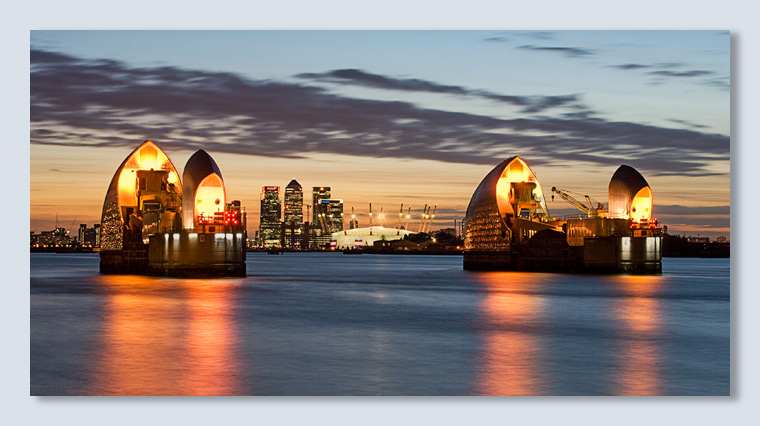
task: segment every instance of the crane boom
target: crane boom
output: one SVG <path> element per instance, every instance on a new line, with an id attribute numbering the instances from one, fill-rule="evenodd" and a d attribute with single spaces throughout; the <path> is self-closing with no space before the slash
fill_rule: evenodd
<path id="1" fill-rule="evenodd" d="M 552 192 L 557 193 L 561 198 L 581 211 L 591 217 L 597 217 L 607 212 L 604 209 L 604 205 L 598 202 L 587 195 L 583 195 L 587 204 L 583 204 L 582 202 L 571 196 L 569 191 L 552 187 Z"/>
<path id="2" fill-rule="evenodd" d="M 582 203 L 570 195 L 567 191 L 553 187 L 552 188 L 552 192 L 556 193 L 564 200 L 575 207 L 579 210 L 588 215 L 591 216 L 592 209 Z"/>

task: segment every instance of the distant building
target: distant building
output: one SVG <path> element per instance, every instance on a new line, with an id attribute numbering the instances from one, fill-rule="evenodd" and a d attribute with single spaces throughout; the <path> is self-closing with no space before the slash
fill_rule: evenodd
<path id="1" fill-rule="evenodd" d="M 70 238 L 65 228 L 56 228 L 53 232 L 53 240 L 55 245 L 61 246 L 65 246 L 70 244 Z"/>
<path id="2" fill-rule="evenodd" d="M 726 243 L 728 242 L 727 237 L 723 236 L 719 236 L 718 238 L 717 236 L 716 242 L 721 243 Z"/>
<path id="3" fill-rule="evenodd" d="M 95 247 L 100 247 L 101 243 L 101 228 L 100 224 L 94 224 L 95 236 Z"/>
<path id="4" fill-rule="evenodd" d="M 327 231 L 331 233 L 334 232 L 342 231 L 344 227 L 343 220 L 343 199 L 321 199 L 318 210 L 322 216 L 322 221 L 325 225 Z"/>
<path id="5" fill-rule="evenodd" d="M 331 188 L 323 186 L 321 187 L 312 187 L 311 221 L 309 232 L 309 236 L 310 246 L 313 247 L 324 245 L 325 239 L 321 238 L 322 243 L 318 243 L 317 239 L 324 234 L 324 230 L 323 223 L 319 214 L 319 202 L 323 199 L 330 199 L 331 195 Z"/>
<path id="6" fill-rule="evenodd" d="M 373 227 L 360 228 L 338 231 L 331 234 L 332 240 L 335 240 L 335 245 L 337 249 L 347 249 L 373 246 L 377 241 L 389 241 L 400 240 L 407 236 L 415 233 L 409 231 L 392 228 L 387 228 L 380 226 L 371 226 Z"/>
<path id="7" fill-rule="evenodd" d="M 316 223 L 317 221 L 316 215 L 318 204 L 321 199 L 330 199 L 331 195 L 331 187 L 313 187 L 312 192 L 312 213 L 313 211 L 312 223 Z"/>
<path id="8" fill-rule="evenodd" d="M 279 192 L 281 187 L 277 186 L 263 186 L 261 196 L 260 221 L 260 241 L 261 245 L 266 247 L 281 246 L 281 202 Z"/>
<path id="9" fill-rule="evenodd" d="M 689 236 L 688 238 L 687 236 L 687 241 L 691 243 L 709 243 L 710 241 L 709 237 L 702 237 L 696 236 L 698 237 Z"/>
<path id="10" fill-rule="evenodd" d="M 283 246 L 297 249 L 301 248 L 304 233 L 303 226 L 304 222 L 303 209 L 303 191 L 301 186 L 294 178 L 286 187 L 284 193 L 283 223 L 282 228 L 282 240 Z"/>
<path id="11" fill-rule="evenodd" d="M 457 232 L 455 228 L 443 228 L 439 230 L 438 233 L 442 234 L 446 234 L 450 236 L 455 237 L 457 236 Z"/>
<path id="12" fill-rule="evenodd" d="M 37 243 L 42 246 L 48 246 L 55 245 L 54 234 L 53 236 L 53 231 L 42 231 L 39 235 L 37 239 Z"/>
<path id="13" fill-rule="evenodd" d="M 315 223 L 318 235 L 315 238 L 316 245 L 323 246 L 329 242 L 331 234 L 339 231 L 343 231 L 344 227 L 343 220 L 343 200 L 339 199 L 321 199 L 317 205 L 315 217 Z"/>
<path id="14" fill-rule="evenodd" d="M 247 242 L 247 247 L 250 248 L 261 246 L 260 237 L 260 232 L 261 231 L 257 230 L 254 233 L 254 238 L 252 239 L 248 239 Z"/>
<path id="15" fill-rule="evenodd" d="M 84 242 L 85 238 L 86 224 L 80 224 L 79 228 L 78 237 L 78 241 L 81 245 Z"/>
<path id="16" fill-rule="evenodd" d="M 92 247 L 96 247 L 96 232 L 97 232 L 95 228 L 85 228 L 83 238 L 80 242 L 80 246 L 81 245 Z"/>

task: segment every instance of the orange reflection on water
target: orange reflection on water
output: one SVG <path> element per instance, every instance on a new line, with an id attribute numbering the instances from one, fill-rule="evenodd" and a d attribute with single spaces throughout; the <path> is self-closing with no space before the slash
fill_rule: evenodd
<path id="1" fill-rule="evenodd" d="M 229 283 L 209 281 L 204 282 L 192 281 L 193 289 L 188 296 L 190 324 L 189 328 L 188 351 L 190 374 L 187 379 L 187 395 L 229 395 L 238 393 L 240 364 L 237 355 L 237 332 L 232 307 L 234 301 Z"/>
<path id="2" fill-rule="evenodd" d="M 223 395 L 236 393 L 239 388 L 237 381 L 239 366 L 236 356 L 236 343 L 232 305 L 234 284 L 222 281 L 216 283 L 195 280 L 171 281 L 139 276 L 100 276 L 104 291 L 108 292 L 100 343 L 102 353 L 96 371 L 94 394 L 105 395 Z"/>
<path id="3" fill-rule="evenodd" d="M 618 299 L 614 306 L 615 315 L 620 320 L 623 331 L 626 335 L 625 344 L 619 350 L 620 367 L 617 381 L 619 388 L 615 393 L 621 395 L 661 395 L 660 364 L 660 355 L 656 338 L 659 332 L 661 318 L 659 301 L 654 295 L 662 277 L 644 276 L 626 276 L 619 279 L 618 288 L 624 292 L 626 296 Z"/>
<path id="4" fill-rule="evenodd" d="M 485 324 L 482 366 L 477 381 L 478 394 L 487 395 L 537 395 L 541 393 L 538 366 L 540 347 L 534 333 L 527 329 L 537 321 L 543 310 L 541 297 L 523 292 L 530 286 L 535 288 L 536 282 L 540 280 L 540 274 L 510 273 L 482 273 L 476 277 L 486 288 L 487 292 L 481 306 Z"/>

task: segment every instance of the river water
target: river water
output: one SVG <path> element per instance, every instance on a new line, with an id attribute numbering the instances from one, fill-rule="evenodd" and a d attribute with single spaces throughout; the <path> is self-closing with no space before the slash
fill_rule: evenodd
<path id="1" fill-rule="evenodd" d="M 246 278 L 198 280 L 128 276 L 98 275 L 98 254 L 30 254 L 31 327 L 30 344 L 30 395 L 728 395 L 730 391 L 730 259 L 664 259 L 661 276 L 593 275 L 462 271 L 462 256 L 343 255 L 339 253 L 288 253 L 277 256 L 249 252 Z"/>

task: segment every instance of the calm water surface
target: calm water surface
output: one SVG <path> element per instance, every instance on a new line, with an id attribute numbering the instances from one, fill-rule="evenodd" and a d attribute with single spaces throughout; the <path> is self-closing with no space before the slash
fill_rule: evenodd
<path id="1" fill-rule="evenodd" d="M 98 254 L 31 254 L 31 395 L 729 395 L 730 289 L 729 259 L 664 259 L 662 276 L 611 276 L 463 271 L 461 256 L 401 256 L 288 253 L 279 257 L 249 252 L 247 278 L 203 280 L 98 275 Z"/>

